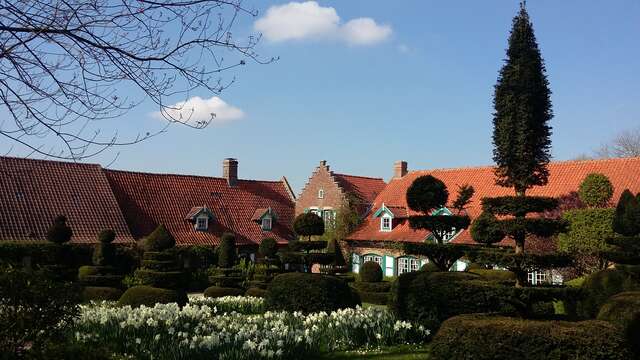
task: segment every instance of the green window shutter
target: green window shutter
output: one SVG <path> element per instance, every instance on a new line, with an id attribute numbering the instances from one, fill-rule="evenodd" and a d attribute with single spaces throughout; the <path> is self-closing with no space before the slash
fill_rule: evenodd
<path id="1" fill-rule="evenodd" d="M 309 212 L 309 208 L 305 208 L 304 211 L 305 214 Z"/>

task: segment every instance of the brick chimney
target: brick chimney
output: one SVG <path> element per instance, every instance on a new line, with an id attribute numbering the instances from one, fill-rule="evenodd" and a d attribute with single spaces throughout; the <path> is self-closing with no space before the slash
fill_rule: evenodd
<path id="1" fill-rule="evenodd" d="M 227 181 L 229 186 L 236 186 L 238 179 L 238 161 L 233 158 L 227 158 L 223 160 L 223 176 Z"/>
<path id="2" fill-rule="evenodd" d="M 328 172 L 330 169 L 329 165 L 327 165 L 327 161 L 325 160 L 321 160 L 320 163 L 320 167 L 324 167 Z"/>
<path id="3" fill-rule="evenodd" d="M 392 178 L 401 178 L 405 176 L 408 172 L 408 165 L 406 161 L 396 161 L 394 164 L 394 177 Z"/>

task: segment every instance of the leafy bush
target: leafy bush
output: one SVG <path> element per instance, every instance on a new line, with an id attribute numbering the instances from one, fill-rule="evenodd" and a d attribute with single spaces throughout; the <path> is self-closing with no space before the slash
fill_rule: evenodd
<path id="1" fill-rule="evenodd" d="M 360 300 L 357 295 L 356 291 L 352 290 L 347 283 L 334 276 L 323 275 L 319 274 L 297 273 L 287 273 L 276 276 L 272 281 L 269 286 L 266 299 L 266 305 L 269 310 L 300 311 L 308 313 L 323 311 L 332 311 L 344 308 L 351 308 L 360 304 Z"/>
<path id="2" fill-rule="evenodd" d="M 98 300 L 118 301 L 122 295 L 123 291 L 117 288 L 109 287 L 85 287 L 82 292 L 82 297 L 83 301 Z"/>
<path id="3" fill-rule="evenodd" d="M 605 269 L 608 263 L 599 256 L 600 252 L 608 248 L 605 239 L 615 236 L 612 228 L 612 224 L 614 216 L 614 210 L 609 208 L 589 208 L 587 209 L 577 209 L 565 211 L 562 216 L 569 224 L 568 231 L 558 235 L 558 250 L 568 252 L 576 256 L 576 265 L 579 274 L 590 273 Z"/>
<path id="4" fill-rule="evenodd" d="M 218 266 L 222 268 L 231 268 L 236 264 L 237 260 L 237 256 L 236 241 L 235 236 L 231 233 L 226 233 L 222 235 L 221 242 L 217 249 L 218 261 Z"/>
<path id="5" fill-rule="evenodd" d="M 72 238 L 73 232 L 71 228 L 66 224 L 67 220 L 65 216 L 61 215 L 56 217 L 52 226 L 48 229 L 46 237 L 48 241 L 59 244 L 62 244 L 67 242 Z"/>
<path id="6" fill-rule="evenodd" d="M 510 360 L 514 359 L 543 360 L 585 359 L 596 360 L 620 360 L 632 358 L 623 338 L 616 327 L 604 321 L 567 322 L 563 321 L 537 321 L 514 318 L 479 315 L 460 315 L 452 318 L 444 322 L 432 342 L 431 355 L 434 360 L 464 359 L 485 360 Z"/>
<path id="7" fill-rule="evenodd" d="M 113 244 L 101 242 L 95 245 L 94 250 L 92 257 L 92 263 L 97 266 L 101 266 L 110 265 L 114 263 L 115 257 L 115 248 Z"/>
<path id="8" fill-rule="evenodd" d="M 324 221 L 321 217 L 311 212 L 298 215 L 295 219 L 293 224 L 293 228 L 296 234 L 300 236 L 307 236 L 310 240 L 311 236 L 318 236 L 323 235 L 325 229 L 324 226 Z"/>
<path id="9" fill-rule="evenodd" d="M 407 205 L 412 209 L 423 213 L 427 213 L 434 209 L 438 209 L 443 207 L 446 205 L 449 194 L 447 187 L 442 181 L 430 175 L 417 177 L 408 189 L 406 194 L 407 200 Z"/>
<path id="10" fill-rule="evenodd" d="M 514 310 L 505 304 L 504 300 L 508 295 L 511 288 L 495 285 L 481 280 L 479 275 L 460 272 L 412 272 L 401 274 L 391 288 L 390 307 L 399 318 L 418 322 L 430 329 L 436 329 L 446 319 L 456 315 L 473 313 L 509 311 Z"/>
<path id="11" fill-rule="evenodd" d="M 577 307 L 578 315 L 585 318 L 595 318 L 601 306 L 612 296 L 619 293 L 627 291 L 636 291 L 640 290 L 640 283 L 633 277 L 627 273 L 619 270 L 607 269 L 595 273 L 585 278 L 581 288 L 584 293 L 584 297 L 578 302 Z"/>
<path id="12" fill-rule="evenodd" d="M 267 290 L 256 287 L 251 287 L 245 292 L 245 296 L 250 296 L 262 298 L 265 298 L 267 294 Z"/>
<path id="13" fill-rule="evenodd" d="M 261 241 L 261 242 L 258 249 L 258 254 L 265 258 L 269 258 L 270 259 L 275 257 L 278 251 L 278 247 L 277 242 L 274 238 L 266 238 Z"/>
<path id="14" fill-rule="evenodd" d="M 580 185 L 578 192 L 580 200 L 589 207 L 602 207 L 607 206 L 613 195 L 614 189 L 612 183 L 606 175 L 599 173 L 589 173 Z"/>
<path id="15" fill-rule="evenodd" d="M 211 286 L 204 290 L 204 296 L 207 297 L 215 298 L 229 296 L 239 296 L 244 294 L 244 290 L 237 288 L 222 287 L 216 286 Z"/>
<path id="16" fill-rule="evenodd" d="M 184 272 L 178 271 L 160 271 L 150 270 L 142 268 L 135 271 L 134 276 L 142 283 L 154 287 L 173 289 L 184 288 L 186 285 L 186 277 Z"/>
<path id="17" fill-rule="evenodd" d="M 88 276 L 99 275 L 101 271 L 100 272 L 100 267 L 94 266 L 84 265 L 86 266 L 81 266 L 78 270 L 78 280 L 82 281 L 83 280 Z"/>
<path id="18" fill-rule="evenodd" d="M 351 286 L 355 288 L 359 291 L 368 292 L 389 292 L 391 288 L 392 284 L 391 282 L 366 282 L 358 281 L 351 284 Z"/>
<path id="19" fill-rule="evenodd" d="M 383 277 L 383 273 L 381 268 L 379 264 L 373 261 L 366 261 L 362 266 L 360 270 L 360 280 L 363 282 L 378 282 L 382 281 Z"/>
<path id="20" fill-rule="evenodd" d="M 145 252 L 150 251 L 158 252 L 169 249 L 174 247 L 176 243 L 175 239 L 171 233 L 167 229 L 163 224 L 160 224 L 152 233 L 145 238 L 141 241 L 142 248 Z"/>
<path id="21" fill-rule="evenodd" d="M 178 264 L 173 260 L 142 260 L 142 267 L 146 269 L 158 271 L 174 271 L 178 270 Z"/>
<path id="22" fill-rule="evenodd" d="M 438 268 L 437 264 L 436 266 L 433 262 L 429 262 L 425 264 L 420 268 L 420 271 L 427 272 L 437 272 L 442 271 Z"/>
<path id="23" fill-rule="evenodd" d="M 30 347 L 32 351 L 36 351 L 40 348 L 50 339 L 62 334 L 78 312 L 79 290 L 73 285 L 53 281 L 50 273 L 43 271 L 32 271 L 3 266 L 0 270 L 0 325 L 0 354 L 13 358 L 26 347 Z"/>
<path id="24" fill-rule="evenodd" d="M 633 292 L 624 292 L 613 296 L 601 307 L 597 317 L 598 320 L 602 320 L 610 322 L 618 326 L 624 330 L 625 337 L 637 355 L 640 355 L 640 290 Z"/>
<path id="25" fill-rule="evenodd" d="M 112 243 L 115 239 L 116 235 L 115 231 L 114 231 L 110 229 L 106 229 L 101 231 L 98 236 L 98 239 L 100 243 Z"/>
<path id="26" fill-rule="evenodd" d="M 110 275 L 102 274 L 100 275 L 88 275 L 83 277 L 81 281 L 80 281 L 82 285 L 87 286 L 97 286 L 116 287 L 118 288 L 122 286 L 122 282 L 123 276 L 119 275 Z"/>
<path id="27" fill-rule="evenodd" d="M 137 307 L 143 305 L 152 307 L 157 303 L 176 303 L 182 306 L 189 302 L 185 292 L 142 285 L 143 286 L 134 286 L 125 291 L 118 301 L 118 305 L 121 306 L 129 305 L 133 307 Z"/>
<path id="28" fill-rule="evenodd" d="M 358 294 L 362 303 L 365 303 L 381 305 L 387 305 L 389 301 L 390 293 L 388 292 L 367 292 L 358 290 Z"/>
<path id="29" fill-rule="evenodd" d="M 508 282 L 515 281 L 516 277 L 515 273 L 507 270 L 480 269 L 473 269 L 468 271 L 468 272 L 473 274 L 480 275 L 483 280 L 489 281 L 504 282 Z"/>

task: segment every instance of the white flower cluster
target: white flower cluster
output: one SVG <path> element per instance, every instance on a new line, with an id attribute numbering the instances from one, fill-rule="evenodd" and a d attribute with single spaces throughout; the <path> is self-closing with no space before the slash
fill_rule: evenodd
<path id="1" fill-rule="evenodd" d="M 175 304 L 158 304 L 152 308 L 143 306 L 139 308 L 115 307 L 105 303 L 98 303 L 82 306 L 80 315 L 75 324 L 76 341 L 92 344 L 107 344 L 115 354 L 130 354 L 139 359 L 174 359 L 178 358 L 201 359 L 238 359 L 277 358 L 282 359 L 299 358 L 322 351 L 349 350 L 396 344 L 421 342 L 429 335 L 429 331 L 406 322 L 398 321 L 389 311 L 371 308 L 345 309 L 329 313 L 322 312 L 306 315 L 296 312 L 266 312 L 259 314 L 244 314 L 234 311 L 229 312 L 219 310 L 225 306 L 253 311 L 263 306 L 261 299 L 236 297 L 210 300 L 195 300 L 182 308 Z"/>

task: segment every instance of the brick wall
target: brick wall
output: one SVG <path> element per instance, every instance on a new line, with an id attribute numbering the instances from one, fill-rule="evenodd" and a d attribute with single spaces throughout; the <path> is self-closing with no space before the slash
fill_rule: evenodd
<path id="1" fill-rule="evenodd" d="M 313 173 L 296 202 L 295 214 L 298 215 L 304 212 L 304 210 L 312 207 L 323 208 L 332 208 L 337 211 L 344 203 L 345 197 L 342 191 L 337 185 L 331 176 L 329 167 L 325 161 L 321 161 L 320 165 L 315 169 Z M 320 189 L 324 190 L 324 197 L 321 199 L 318 198 L 318 193 Z"/>

